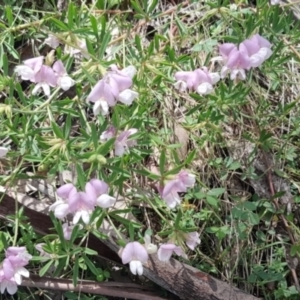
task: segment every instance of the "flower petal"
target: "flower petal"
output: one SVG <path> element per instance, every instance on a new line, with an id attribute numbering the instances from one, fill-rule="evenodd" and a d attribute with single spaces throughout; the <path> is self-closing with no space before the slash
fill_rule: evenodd
<path id="1" fill-rule="evenodd" d="M 115 198 L 110 196 L 106 194 L 104 194 L 100 196 L 97 199 L 97 205 L 103 208 L 108 208 L 112 206 L 113 206 L 116 201 L 116 199 Z"/>
<path id="2" fill-rule="evenodd" d="M 122 103 L 127 105 L 131 105 L 134 99 L 135 100 L 138 96 L 139 94 L 136 92 L 129 89 L 124 89 L 118 96 L 118 100 Z"/>
<path id="3" fill-rule="evenodd" d="M 0 147 L 0 158 L 4 157 L 4 155 L 5 157 L 8 151 L 8 148 L 4 147 Z"/>

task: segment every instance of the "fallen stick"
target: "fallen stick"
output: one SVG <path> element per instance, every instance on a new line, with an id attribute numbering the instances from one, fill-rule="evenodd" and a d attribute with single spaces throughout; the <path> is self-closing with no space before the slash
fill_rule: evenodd
<path id="1" fill-rule="evenodd" d="M 76 286 L 73 285 L 72 280 L 60 278 L 40 277 L 36 275 L 31 274 L 29 278 L 24 278 L 21 285 L 23 286 L 30 287 L 60 291 L 69 291 L 85 293 L 115 297 L 118 297 L 141 300 L 166 300 L 166 298 L 162 298 L 158 296 L 149 294 L 149 289 L 137 284 L 126 283 L 108 282 L 101 283 L 90 281 L 80 280 Z"/>

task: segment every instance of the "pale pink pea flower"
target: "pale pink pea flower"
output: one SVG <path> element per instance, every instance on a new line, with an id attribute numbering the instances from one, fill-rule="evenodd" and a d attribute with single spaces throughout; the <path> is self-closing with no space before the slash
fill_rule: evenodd
<path id="1" fill-rule="evenodd" d="M 87 98 L 87 101 L 95 103 L 93 110 L 95 115 L 99 114 L 106 115 L 108 114 L 109 107 L 112 107 L 116 105 L 117 101 L 119 101 L 127 105 L 131 105 L 132 102 L 139 94 L 129 89 L 132 85 L 132 78 L 136 72 L 135 68 L 131 66 L 120 71 L 115 65 L 112 65 L 109 70 L 104 76 L 92 89 L 90 93 Z"/>
<path id="2" fill-rule="evenodd" d="M 143 267 L 142 263 L 146 263 L 148 259 L 148 254 L 145 248 L 138 242 L 129 242 L 122 251 L 121 255 L 122 263 L 125 264 L 129 263 L 131 272 L 135 275 L 142 275 L 143 273 Z"/>
<path id="3" fill-rule="evenodd" d="M 108 208 L 112 206 L 113 206 L 116 201 L 116 198 L 112 197 L 113 196 L 108 195 L 108 188 L 109 190 L 108 184 L 101 180 L 97 179 L 91 179 L 87 184 L 88 188 L 90 189 L 94 189 L 95 193 L 94 196 L 96 199 L 96 205 L 102 208 Z M 94 191 L 90 191 L 91 195 L 93 192 Z"/>
<path id="4" fill-rule="evenodd" d="M 239 79 L 244 80 L 246 79 L 246 75 L 245 71 L 250 69 L 254 67 L 258 67 L 267 59 L 272 55 L 271 45 L 270 42 L 258 34 L 256 34 L 250 38 L 243 41 L 238 47 L 232 43 L 226 43 L 219 46 L 219 51 L 222 56 L 213 58 L 213 60 L 220 60 L 224 62 L 224 65 L 221 71 L 221 78 L 224 78 L 229 72 L 231 80 Z"/>
<path id="5" fill-rule="evenodd" d="M 41 88 L 46 96 L 50 96 L 50 86 L 52 87 L 56 87 L 57 83 L 57 79 L 55 74 L 52 68 L 48 66 L 44 65 L 42 65 L 41 69 L 35 74 L 33 79 L 31 79 L 31 81 L 37 83 L 33 89 L 32 91 L 32 95 L 36 95 Z"/>
<path id="6" fill-rule="evenodd" d="M 70 212 L 74 214 L 73 219 L 73 224 L 75 225 L 79 222 L 80 218 L 85 224 L 89 224 L 91 214 L 94 209 L 96 203 L 96 199 L 94 194 L 95 193 L 90 190 L 86 188 L 86 192 L 78 192 L 73 195 L 68 199 Z"/>
<path id="7" fill-rule="evenodd" d="M 15 72 L 16 72 L 18 76 L 20 76 L 22 80 L 29 80 L 33 82 L 35 82 L 34 79 L 35 75 L 39 72 L 43 64 L 44 57 L 43 56 L 39 56 L 34 58 L 28 59 L 23 62 L 23 65 L 17 65 L 15 68 Z"/>
<path id="8" fill-rule="evenodd" d="M 5 258 L 0 267 L 0 289 L 2 294 L 7 290 L 9 294 L 14 294 L 17 290 L 17 285 L 20 285 L 22 282 L 22 276 L 29 277 L 29 271 L 24 268 L 32 257 L 30 254 L 28 254 L 25 247 L 9 247 L 6 251 Z"/>
<path id="9" fill-rule="evenodd" d="M 168 244 L 162 244 L 159 248 L 157 253 L 158 257 L 159 260 L 161 261 L 168 262 L 171 257 L 173 253 L 174 253 L 179 256 L 185 255 L 184 254 L 181 248 L 182 247 L 175 246 L 177 245 L 170 243 L 166 243 Z"/>
<path id="10" fill-rule="evenodd" d="M 177 81 L 175 84 L 175 88 L 179 89 L 182 92 L 187 91 L 185 90 L 194 91 L 198 93 L 198 94 L 203 95 L 210 94 L 213 90 L 213 85 L 218 82 L 220 78 L 218 74 L 209 72 L 207 68 L 203 67 L 202 69 L 197 69 L 193 71 L 184 71 L 176 72 L 175 74 L 175 78 Z"/>
<path id="11" fill-rule="evenodd" d="M 224 44 L 219 46 L 219 50 L 221 55 L 222 55 L 222 59 L 225 65 L 223 67 L 221 71 L 221 78 L 225 78 L 228 73 L 230 73 L 230 78 L 233 80 L 237 78 L 244 80 L 246 79 L 246 77 L 245 70 L 249 70 L 251 67 L 250 59 L 247 53 L 241 51 L 237 49 L 237 48 L 234 44 L 230 43 L 226 43 Z"/>
<path id="12" fill-rule="evenodd" d="M 187 234 L 185 234 L 185 238 L 187 246 L 192 250 L 194 250 L 197 245 L 201 243 L 201 241 L 199 237 L 199 233 L 197 232 L 191 232 Z"/>
<path id="13" fill-rule="evenodd" d="M 138 132 L 138 130 L 134 128 L 131 128 L 131 129 L 121 132 L 116 139 L 115 144 L 115 155 L 117 156 L 121 156 L 125 153 L 129 151 L 129 148 L 134 146 L 136 145 L 136 141 L 134 140 L 130 140 L 130 137 Z"/>
<path id="14" fill-rule="evenodd" d="M 44 41 L 44 43 L 51 47 L 51 48 L 55 49 L 59 46 L 60 42 L 58 38 L 52 34 L 49 34 L 47 38 Z"/>
<path id="15" fill-rule="evenodd" d="M 70 240 L 71 238 L 72 232 L 74 228 L 74 225 L 69 225 L 69 223 L 63 223 L 62 226 L 63 231 L 63 235 L 65 239 L 66 240 Z"/>
<path id="16" fill-rule="evenodd" d="M 61 198 L 49 207 L 50 211 L 54 211 L 54 214 L 56 218 L 61 219 L 65 218 L 68 213 L 70 213 L 68 198 L 77 193 L 77 189 L 76 188 L 73 184 L 70 183 L 62 185 L 59 189 L 58 187 L 56 194 Z"/>
<path id="17" fill-rule="evenodd" d="M 186 171 L 180 171 L 174 178 L 166 183 L 164 187 L 160 187 L 159 190 L 161 196 L 164 201 L 165 199 L 165 201 L 169 208 L 173 209 L 174 208 L 181 203 L 181 200 L 178 193 L 185 192 L 187 191 L 187 188 L 193 187 L 195 183 L 195 175 L 191 174 Z"/>
<path id="18" fill-rule="evenodd" d="M 247 39 L 240 44 L 239 49 L 241 51 L 247 53 L 250 59 L 251 68 L 252 67 L 258 67 L 266 60 L 272 55 L 271 44 L 271 43 L 264 38 L 259 35 L 260 34 L 256 34 L 249 39 Z"/>
<path id="19" fill-rule="evenodd" d="M 116 133 L 116 128 L 113 126 L 109 126 L 107 130 L 103 132 L 102 133 L 100 136 L 100 141 L 103 142 L 107 141 L 114 137 L 115 137 Z"/>
<path id="20" fill-rule="evenodd" d="M 58 86 L 65 91 L 69 90 L 75 83 L 75 82 L 72 78 L 68 76 L 67 72 L 61 60 L 57 60 L 53 65 L 52 68 L 54 71 L 57 77 L 57 86 Z"/>

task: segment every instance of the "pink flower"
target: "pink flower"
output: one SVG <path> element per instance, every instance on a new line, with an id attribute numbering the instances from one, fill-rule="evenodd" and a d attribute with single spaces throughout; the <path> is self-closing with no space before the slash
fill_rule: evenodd
<path id="1" fill-rule="evenodd" d="M 9 150 L 5 147 L 0 147 L 0 158 L 5 157 L 8 151 Z"/>
<path id="2" fill-rule="evenodd" d="M 78 192 L 74 194 L 68 199 L 69 207 L 70 212 L 74 214 L 73 220 L 73 224 L 75 225 L 79 222 L 80 218 L 81 218 L 84 223 L 88 224 L 90 220 L 90 216 L 95 207 L 96 201 L 95 195 L 93 191 L 87 188 L 86 187 L 86 192 Z"/>
<path id="3" fill-rule="evenodd" d="M 116 135 L 116 130 L 114 126 L 109 126 L 107 130 L 102 133 L 100 137 L 100 141 L 103 142 L 107 141 L 112 138 Z"/>
<path id="4" fill-rule="evenodd" d="M 63 233 L 65 240 L 70 240 L 71 238 L 72 233 L 74 226 L 75 225 L 69 225 L 68 223 L 64 223 L 63 225 L 62 223 Z"/>
<path id="5" fill-rule="evenodd" d="M 121 71 L 114 65 L 112 65 L 107 73 L 94 87 L 91 91 L 87 98 L 87 101 L 94 102 L 94 106 L 93 110 L 95 115 L 102 113 L 102 115 L 107 115 L 109 107 L 115 106 L 117 101 L 119 101 L 129 106 L 138 95 L 139 94 L 129 89 L 132 85 L 132 76 L 133 78 L 135 68 L 131 66 Z"/>
<path id="6" fill-rule="evenodd" d="M 64 185 L 57 189 L 57 195 L 62 198 L 63 199 L 61 199 L 57 201 L 49 207 L 50 211 L 54 211 L 54 214 L 56 218 L 61 219 L 65 218 L 68 213 L 70 213 L 69 205 L 68 200 L 73 195 L 77 193 L 77 190 L 73 184 L 69 183 Z"/>
<path id="7" fill-rule="evenodd" d="M 178 173 L 176 177 L 185 187 L 193 187 L 195 183 L 195 175 L 193 174 L 191 174 L 186 171 L 180 171 L 180 173 Z"/>
<path id="8" fill-rule="evenodd" d="M 44 43 L 48 45 L 52 48 L 55 49 L 59 46 L 60 43 L 57 37 L 52 34 L 50 34 L 49 33 L 48 38 L 47 37 L 44 41 Z"/>
<path id="9" fill-rule="evenodd" d="M 69 90 L 75 83 L 75 82 L 72 78 L 68 76 L 67 72 L 61 60 L 59 60 L 55 62 L 52 67 L 57 77 L 57 85 L 63 89 L 65 91 Z"/>
<path id="10" fill-rule="evenodd" d="M 226 43 L 219 46 L 219 50 L 221 57 L 214 58 L 214 60 L 221 60 L 224 62 L 224 66 L 221 71 L 221 78 L 223 78 L 229 73 L 232 80 L 238 78 L 242 80 L 246 80 L 246 75 L 245 71 L 253 67 L 258 67 L 267 59 L 272 55 L 271 46 L 270 42 L 265 39 L 258 34 L 257 34 L 248 39 L 247 39 L 240 44 L 237 49 L 237 46 L 231 43 Z"/>
<path id="11" fill-rule="evenodd" d="M 250 59 L 247 53 L 241 51 L 237 49 L 237 47 L 233 44 L 229 43 L 225 43 L 225 44 L 219 46 L 219 50 L 225 64 L 221 71 L 221 78 L 227 77 L 225 76 L 229 73 L 230 73 L 230 77 L 233 81 L 237 77 L 243 80 L 247 79 L 246 78 L 245 70 L 249 70 L 251 67 Z"/>
<path id="12" fill-rule="evenodd" d="M 175 179 L 170 181 L 162 188 L 160 188 L 160 193 L 163 200 L 165 200 L 165 201 L 169 208 L 173 209 L 174 208 L 181 203 L 181 199 L 178 193 L 187 191 L 185 187 L 179 180 Z"/>
<path id="13" fill-rule="evenodd" d="M 43 64 L 39 71 L 35 74 L 33 79 L 31 79 L 31 81 L 37 83 L 35 87 L 33 88 L 32 93 L 34 96 L 38 93 L 41 88 L 46 96 L 50 96 L 50 86 L 55 87 L 57 83 L 57 79 L 55 74 L 52 68 L 48 66 L 44 65 Z"/>
<path id="14" fill-rule="evenodd" d="M 270 42 L 265 39 L 258 34 L 253 35 L 250 39 L 247 39 L 240 44 L 239 48 L 241 52 L 245 52 L 249 56 L 250 60 L 251 67 L 258 67 L 266 60 L 272 55 L 271 45 Z"/>
<path id="15" fill-rule="evenodd" d="M 2 294 L 6 289 L 10 295 L 14 294 L 17 290 L 17 285 L 20 285 L 22 282 L 22 276 L 29 277 L 29 273 L 27 269 L 24 268 L 28 263 L 32 256 L 28 254 L 25 247 L 9 247 L 6 251 L 6 257 L 2 263 L 0 267 L 0 288 Z"/>
<path id="16" fill-rule="evenodd" d="M 187 246 L 192 250 L 194 250 L 198 243 L 199 245 L 201 241 L 199 237 L 199 233 L 197 232 L 191 232 L 185 235 L 186 241 Z"/>
<path id="17" fill-rule="evenodd" d="M 165 187 L 160 187 L 159 190 L 161 197 L 165 200 L 167 204 L 171 209 L 176 207 L 176 205 L 180 204 L 181 200 L 178 193 L 182 192 L 186 192 L 188 187 L 193 187 L 195 183 L 195 175 L 189 173 L 185 171 L 182 171 L 176 175 L 173 179 L 166 183 Z"/>
<path id="18" fill-rule="evenodd" d="M 121 156 L 126 152 L 128 152 L 130 147 L 132 147 L 136 145 L 136 141 L 135 140 L 131 140 L 128 138 L 132 135 L 136 134 L 138 131 L 137 129 L 133 128 L 130 129 L 122 132 L 121 132 L 117 138 L 116 137 L 115 146 L 115 155 L 117 156 Z"/>
<path id="19" fill-rule="evenodd" d="M 94 189 L 95 193 L 96 200 L 96 205 L 97 205 L 102 208 L 108 208 L 114 205 L 114 204 L 116 200 L 115 198 L 108 195 L 108 188 L 109 190 L 108 184 L 103 181 L 96 179 L 92 179 L 87 185 L 89 189 Z M 93 191 L 90 191 L 90 193 L 94 193 Z"/>
<path id="20" fill-rule="evenodd" d="M 176 255 L 181 256 L 183 255 L 183 253 L 182 249 L 174 244 L 170 243 L 166 244 L 162 244 L 158 250 L 157 254 L 160 261 L 169 261 L 173 253 L 173 251 Z"/>
<path id="21" fill-rule="evenodd" d="M 143 263 L 147 262 L 148 258 L 148 254 L 145 248 L 138 242 L 129 242 L 125 247 L 122 252 L 121 256 L 122 260 L 122 263 L 125 264 L 129 263 L 132 274 L 137 275 L 142 275 L 143 273 L 143 267 L 142 263 Z"/>
<path id="22" fill-rule="evenodd" d="M 35 76 L 40 70 L 43 64 L 44 57 L 42 56 L 34 58 L 33 58 L 26 60 L 25 60 L 23 65 L 19 65 L 15 67 L 15 72 L 16 72 L 18 76 L 20 76 L 22 80 L 29 80 L 34 82 L 34 78 Z"/>
<path id="23" fill-rule="evenodd" d="M 176 88 L 183 92 L 184 91 L 188 90 L 195 91 L 201 95 L 205 95 L 211 93 L 213 90 L 213 85 L 218 82 L 220 78 L 218 74 L 216 73 L 210 73 L 207 68 L 203 67 L 205 68 L 199 69 L 197 69 L 193 71 L 187 71 L 177 72 L 175 73 L 175 77 L 177 81 L 175 84 L 175 88 Z"/>

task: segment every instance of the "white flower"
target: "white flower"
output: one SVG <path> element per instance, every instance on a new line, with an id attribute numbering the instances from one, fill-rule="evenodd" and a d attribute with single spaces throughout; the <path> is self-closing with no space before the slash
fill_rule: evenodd
<path id="1" fill-rule="evenodd" d="M 112 206 L 113 206 L 116 201 L 116 198 L 110 196 L 106 194 L 103 194 L 98 197 L 96 202 L 98 206 L 104 208 L 108 208 Z"/>
<path id="2" fill-rule="evenodd" d="M 118 100 L 122 103 L 127 105 L 131 105 L 134 99 L 135 100 L 138 96 L 139 94 L 136 92 L 129 89 L 124 89 L 118 96 Z"/>
<path id="3" fill-rule="evenodd" d="M 57 201 L 49 207 L 49 210 L 54 212 L 55 217 L 59 219 L 63 219 L 69 212 L 69 205 L 66 201 L 60 200 Z"/>
<path id="4" fill-rule="evenodd" d="M 157 256 L 158 254 L 158 259 L 165 262 L 168 261 L 171 257 L 173 253 L 173 252 L 179 256 L 182 256 L 183 254 L 183 252 L 181 248 L 173 244 L 169 243 L 170 244 L 162 244 L 158 250 Z"/>
<path id="5" fill-rule="evenodd" d="M 148 254 L 145 248 L 138 242 L 129 242 L 122 251 L 121 256 L 122 259 L 122 263 L 125 264 L 129 263 L 130 265 L 130 269 L 133 274 L 136 275 L 136 274 L 141 275 L 143 274 L 143 268 L 142 263 L 143 263 L 147 262 L 148 258 Z"/>
<path id="6" fill-rule="evenodd" d="M 52 67 L 57 77 L 57 85 L 62 89 L 65 91 L 69 90 L 75 83 L 75 82 L 72 78 L 68 76 L 67 72 L 61 60 L 57 60 L 53 65 L 53 67 Z"/>
<path id="7" fill-rule="evenodd" d="M 133 260 L 129 263 L 130 267 L 131 273 L 135 275 L 142 275 L 143 273 L 143 266 L 141 262 L 142 261 L 137 260 Z"/>
<path id="8" fill-rule="evenodd" d="M 94 115 L 98 115 L 100 113 L 104 116 L 108 114 L 109 108 L 108 103 L 106 101 L 102 100 L 97 100 L 99 101 L 96 101 L 93 107 L 93 111 Z"/>
<path id="9" fill-rule="evenodd" d="M 8 148 L 4 147 L 0 147 L 0 158 L 3 157 L 5 157 L 8 151 Z"/>
<path id="10" fill-rule="evenodd" d="M 55 49 L 59 46 L 60 42 L 59 42 L 58 38 L 56 38 L 53 34 L 49 34 L 48 36 L 49 37 L 45 39 L 44 42 L 44 43 L 48 45 L 52 48 Z"/>
<path id="11" fill-rule="evenodd" d="M 199 233 L 197 232 L 189 232 L 191 233 L 186 234 L 186 243 L 188 247 L 192 250 L 194 250 L 197 245 L 198 243 L 199 245 L 201 241 L 199 237 Z"/>
<path id="12" fill-rule="evenodd" d="M 125 68 L 120 72 L 127 76 L 131 78 L 132 79 L 135 75 L 137 72 L 136 68 L 133 66 L 129 66 Z"/>

